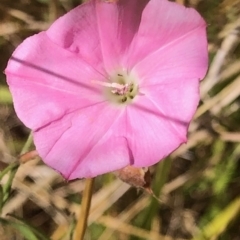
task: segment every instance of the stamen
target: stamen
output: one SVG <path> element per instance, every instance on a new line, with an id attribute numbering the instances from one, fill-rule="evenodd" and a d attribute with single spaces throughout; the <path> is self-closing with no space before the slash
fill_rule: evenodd
<path id="1" fill-rule="evenodd" d="M 103 86 L 113 88 L 111 91 L 113 93 L 119 95 L 123 95 L 130 91 L 131 93 L 133 90 L 133 86 L 132 82 L 131 84 L 126 83 L 128 84 L 124 84 L 114 83 L 116 82 L 112 83 L 98 81 L 94 81 L 94 79 L 92 82 Z"/>
<path id="2" fill-rule="evenodd" d="M 126 102 L 127 101 L 127 97 L 123 97 L 122 100 L 122 102 Z"/>

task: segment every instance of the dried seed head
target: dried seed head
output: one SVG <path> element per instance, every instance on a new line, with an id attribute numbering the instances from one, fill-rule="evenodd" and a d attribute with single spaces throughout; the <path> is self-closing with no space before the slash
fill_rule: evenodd
<path id="1" fill-rule="evenodd" d="M 150 188 L 151 180 L 150 172 L 148 168 L 137 168 L 132 166 L 128 166 L 126 167 L 121 169 L 117 171 L 115 171 L 116 176 L 123 181 L 137 188 L 141 188 L 146 190 L 150 193 L 152 192 Z"/>

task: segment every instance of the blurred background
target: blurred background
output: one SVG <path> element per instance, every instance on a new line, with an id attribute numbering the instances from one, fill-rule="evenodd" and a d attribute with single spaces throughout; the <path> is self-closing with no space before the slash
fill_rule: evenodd
<path id="1" fill-rule="evenodd" d="M 189 131 L 189 141 L 166 159 L 150 169 L 152 176 L 152 188 L 159 201 L 146 192 L 133 188 L 117 179 L 113 174 L 107 174 L 96 178 L 93 194 L 92 205 L 89 217 L 89 226 L 86 233 L 85 239 L 98 240 L 127 240 L 156 239 L 173 240 L 188 239 L 201 240 L 205 239 L 240 240 L 240 110 L 240 0 L 177 0 L 178 3 L 196 8 L 208 23 L 209 54 L 210 60 L 209 71 L 201 86 L 201 102 Z M 54 20 L 74 7 L 80 4 L 80 0 L 0 0 L 0 7 L 0 184 L 0 209 L 1 213 L 0 224 L 0 240 L 42 239 L 61 240 L 71 240 L 81 206 L 82 191 L 84 187 L 84 180 L 79 180 L 67 183 L 61 176 L 43 164 L 37 157 L 18 158 L 20 154 L 34 149 L 29 130 L 19 121 L 14 111 L 11 98 L 3 71 L 12 52 L 25 38 L 46 29 Z"/>

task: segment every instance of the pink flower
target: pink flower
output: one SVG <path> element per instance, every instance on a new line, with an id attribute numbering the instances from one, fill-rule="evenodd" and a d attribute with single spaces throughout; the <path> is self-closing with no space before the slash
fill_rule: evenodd
<path id="1" fill-rule="evenodd" d="M 76 8 L 57 20 L 48 30 L 28 38 L 15 50 L 6 70 L 7 80 L 12 93 L 17 114 L 26 126 L 33 130 L 36 148 L 45 163 L 60 172 L 67 179 L 92 177 L 131 165 L 135 167 L 145 167 L 155 164 L 185 142 L 189 123 L 197 107 L 199 100 L 199 80 L 204 77 L 207 69 L 207 54 L 206 23 L 194 9 L 189 9 L 167 0 L 121 0 L 110 3 L 100 0 L 92 0 Z"/>

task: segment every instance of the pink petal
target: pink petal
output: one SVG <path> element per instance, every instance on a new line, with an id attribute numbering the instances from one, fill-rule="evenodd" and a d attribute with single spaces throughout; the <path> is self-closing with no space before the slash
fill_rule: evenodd
<path id="1" fill-rule="evenodd" d="M 184 122 L 180 121 L 175 117 L 169 116 L 162 111 L 160 106 L 156 106 L 155 103 L 148 99 L 148 96 L 139 96 L 135 104 L 131 105 L 127 108 L 128 124 L 128 128 L 130 133 L 127 137 L 129 148 L 131 149 L 134 161 L 133 166 L 140 167 L 144 167 L 152 165 L 156 163 L 160 160 L 165 157 L 178 147 L 183 143 L 186 142 L 186 135 L 188 126 L 188 122 Z M 180 133 L 174 126 L 184 128 L 185 131 Z"/>
<path id="2" fill-rule="evenodd" d="M 66 113 L 103 101 L 102 93 L 98 85 L 92 83 L 91 80 L 101 79 L 105 78 L 97 72 L 89 65 L 82 61 L 78 56 L 59 47 L 55 44 L 51 42 L 44 32 L 43 32 L 27 39 L 17 48 L 9 62 L 6 71 L 8 84 L 13 95 L 14 103 L 17 114 L 27 127 L 34 129 L 39 128 L 62 117 Z"/>
<path id="3" fill-rule="evenodd" d="M 105 67 L 109 72 L 113 71 L 115 69 L 119 70 L 122 56 L 127 51 L 134 36 L 137 33 L 141 19 L 141 14 L 144 8 L 149 0 L 121 0 L 116 3 L 106 3 L 100 0 L 96 1 L 96 11 L 98 22 L 99 31 L 102 50 Z"/>
<path id="4" fill-rule="evenodd" d="M 172 42 L 166 45 L 145 58 L 134 67 L 134 71 L 136 71 L 140 77 L 141 81 L 141 87 L 145 85 L 161 84 L 166 83 L 169 81 L 178 81 L 178 79 L 190 78 L 200 80 L 205 76 L 207 70 L 208 64 L 208 58 L 206 37 L 206 33 L 205 28 L 198 28 L 188 33 L 190 34 L 184 36 L 181 40 Z"/>
<path id="5" fill-rule="evenodd" d="M 121 116 L 122 110 L 106 103 L 102 103 L 86 108 L 82 109 L 73 113 L 67 114 L 62 118 L 50 124 L 34 133 L 34 140 L 38 151 L 44 162 L 64 175 L 65 178 L 69 179 L 91 177 L 121 168 L 129 164 L 130 163 L 128 146 L 125 138 L 112 130 L 112 126 L 116 123 Z"/>
<path id="6" fill-rule="evenodd" d="M 78 55 L 79 58 L 88 63 L 98 71 L 101 72 L 105 72 L 102 62 L 103 62 L 102 55 L 100 40 L 98 30 L 98 25 L 97 21 L 95 5 L 95 1 L 89 1 L 75 8 L 66 14 L 55 21 L 52 25 L 47 31 L 47 34 L 51 41 L 63 48 Z"/>
<path id="7" fill-rule="evenodd" d="M 97 176 L 106 173 L 112 172 L 118 170 L 127 166 L 131 163 L 130 158 L 128 146 L 126 138 L 122 137 L 114 137 L 108 134 L 108 136 L 104 136 L 104 138 L 90 150 L 88 154 L 76 167 L 69 177 L 69 180 L 79 178 L 88 178 Z"/>
<path id="8" fill-rule="evenodd" d="M 125 61 L 129 67 L 133 67 L 136 64 L 155 52 L 158 51 L 160 56 L 155 61 L 157 62 L 161 57 L 165 59 L 169 57 L 167 51 L 168 50 L 175 45 L 180 44 L 186 49 L 188 45 L 184 42 L 193 35 L 197 36 L 201 39 L 194 39 L 195 41 L 189 44 L 197 46 L 196 52 L 200 49 L 206 62 L 206 54 L 207 46 L 205 28 L 206 24 L 199 14 L 194 10 L 166 0 L 151 0 L 143 11 L 142 18 L 139 30 L 132 43 L 128 56 Z M 174 61 L 175 64 L 180 57 L 185 58 L 184 54 Z M 159 51 L 163 48 L 166 51 Z"/>
<path id="9" fill-rule="evenodd" d="M 169 124 L 175 129 L 182 138 L 185 138 L 189 122 L 190 122 L 197 108 L 199 101 L 199 81 L 196 79 L 182 79 L 174 79 L 174 81 L 168 81 L 168 83 L 161 84 L 157 85 L 152 85 L 141 88 L 141 91 L 163 115 L 169 120 Z M 155 78 L 159 79 L 157 76 Z"/>

